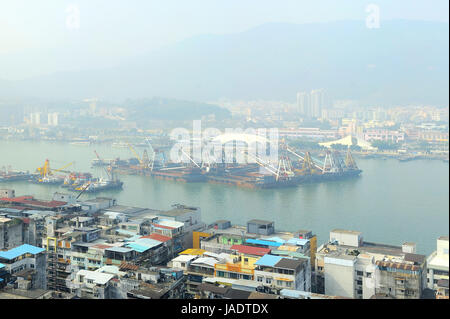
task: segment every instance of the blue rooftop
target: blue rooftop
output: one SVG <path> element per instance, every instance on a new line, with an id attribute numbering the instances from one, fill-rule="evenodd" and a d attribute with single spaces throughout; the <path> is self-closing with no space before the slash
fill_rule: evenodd
<path id="1" fill-rule="evenodd" d="M 248 243 L 260 245 L 271 246 L 278 247 L 282 245 L 282 243 L 273 241 L 258 239 L 247 239 L 246 242 Z"/>
<path id="2" fill-rule="evenodd" d="M 5 265 L 1 263 L 0 264 L 0 269 L 5 267 Z"/>
<path id="3" fill-rule="evenodd" d="M 262 257 L 256 262 L 255 261 L 255 265 L 264 266 L 274 267 L 283 257 L 267 254 Z"/>
<path id="4" fill-rule="evenodd" d="M 11 260 L 25 254 L 29 253 L 34 255 L 44 251 L 46 249 L 26 244 L 23 245 L 19 246 L 7 251 L 1 251 L 0 254 L 0 258 L 8 260 Z"/>
<path id="5" fill-rule="evenodd" d="M 136 244 L 137 243 L 128 243 L 126 246 L 136 251 L 141 253 L 146 251 L 150 249 L 150 247 L 148 247 Z"/>
<path id="6" fill-rule="evenodd" d="M 148 238 L 141 238 L 137 240 L 136 241 L 127 243 L 126 246 L 131 248 L 136 251 L 141 253 L 146 251 L 159 245 L 163 243 L 162 242 Z"/>
<path id="7" fill-rule="evenodd" d="M 137 240 L 136 239 L 135 243 L 151 248 L 155 247 L 161 244 L 163 242 L 149 238 L 141 238 Z"/>
<path id="8" fill-rule="evenodd" d="M 264 240 L 277 242 L 278 243 L 284 244 L 286 241 L 283 239 L 279 237 L 272 237 L 270 238 L 264 238 Z"/>

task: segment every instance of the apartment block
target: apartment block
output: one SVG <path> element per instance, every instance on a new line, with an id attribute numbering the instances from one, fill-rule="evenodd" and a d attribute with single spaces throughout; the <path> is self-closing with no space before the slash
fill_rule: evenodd
<path id="1" fill-rule="evenodd" d="M 439 298 L 448 298 L 449 264 L 449 240 L 448 236 L 442 236 L 437 239 L 437 247 L 436 251 L 431 254 L 427 259 L 427 287 L 438 292 Z"/>
<path id="2" fill-rule="evenodd" d="M 359 299 L 368 299 L 376 295 L 382 295 L 397 299 L 412 298 L 420 298 L 425 285 L 426 271 L 426 263 L 425 256 L 416 254 L 414 243 L 406 243 L 401 246 L 396 246 L 365 242 L 361 232 L 337 229 L 330 232 L 330 238 L 329 242 L 319 247 L 316 257 L 316 265 L 315 278 L 317 291 L 324 294 Z"/>

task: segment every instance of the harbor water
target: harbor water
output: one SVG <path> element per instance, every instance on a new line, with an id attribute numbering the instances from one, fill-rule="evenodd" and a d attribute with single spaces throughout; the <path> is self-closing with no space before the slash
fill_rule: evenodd
<path id="1" fill-rule="evenodd" d="M 234 224 L 245 225 L 246 221 L 256 218 L 274 221 L 277 230 L 294 231 L 300 229 L 309 229 L 318 235 L 319 244 L 328 240 L 330 230 L 337 228 L 362 231 L 366 241 L 400 245 L 404 242 L 416 242 L 418 253 L 429 254 L 435 250 L 437 237 L 449 234 L 449 164 L 439 160 L 421 160 L 401 162 L 395 159 L 355 159 L 363 172 L 361 177 L 347 180 L 315 184 L 307 184 L 292 188 L 278 189 L 244 189 L 231 186 L 203 183 L 183 183 L 138 176 L 118 176 L 124 183 L 123 190 L 106 191 L 95 195 L 83 194 L 80 199 L 87 199 L 97 196 L 117 198 L 118 204 L 159 209 L 169 209 L 172 204 L 177 203 L 201 207 L 203 219 L 207 224 L 219 219 L 228 219 Z M 13 170 L 28 170 L 33 173 L 48 158 L 52 169 L 60 168 L 71 162 L 76 161 L 71 170 L 93 173 L 96 177 L 107 177 L 102 168 L 91 168 L 91 160 L 95 158 L 94 149 L 105 159 L 117 158 L 126 159 L 134 157 L 128 148 L 114 148 L 109 145 L 73 145 L 66 143 L 46 142 L 0 141 L 0 167 L 11 165 Z M 1 183 L 0 188 L 12 188 L 16 190 L 16 196 L 33 195 L 40 199 L 50 199 L 55 191 L 66 191 L 60 187 L 31 184 L 25 182 Z M 135 148 L 142 155 L 143 149 Z"/>

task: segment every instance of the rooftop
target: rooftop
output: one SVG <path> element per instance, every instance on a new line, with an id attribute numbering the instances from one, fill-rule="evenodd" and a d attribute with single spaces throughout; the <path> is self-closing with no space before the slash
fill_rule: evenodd
<path id="1" fill-rule="evenodd" d="M 274 223 L 273 221 L 269 221 L 256 219 L 253 219 L 247 222 L 250 223 L 261 225 L 269 225 Z"/>
<path id="2" fill-rule="evenodd" d="M 195 255 L 180 255 L 178 256 L 171 261 L 182 262 L 188 262 L 197 258 L 197 256 Z"/>
<path id="3" fill-rule="evenodd" d="M 282 258 L 280 261 L 275 264 L 276 269 L 277 268 L 288 269 L 298 271 L 302 266 L 304 264 L 308 262 L 308 260 L 303 258 L 299 259 Z"/>
<path id="4" fill-rule="evenodd" d="M 197 208 L 193 207 L 183 206 L 182 205 L 167 211 L 162 211 L 158 212 L 158 215 L 162 216 L 173 217 L 181 216 L 185 214 L 186 213 L 193 212 L 197 211 Z"/>
<path id="5" fill-rule="evenodd" d="M 348 230 L 342 229 L 335 229 L 330 232 L 340 233 L 356 235 L 361 235 L 362 233 L 363 232 L 355 231 Z"/>
<path id="6" fill-rule="evenodd" d="M 95 284 L 103 285 L 105 284 L 114 277 L 114 275 L 95 271 L 83 270 L 79 270 L 77 273 L 77 277 L 80 275 L 85 277 L 87 279 L 93 280 Z"/>
<path id="7" fill-rule="evenodd" d="M 44 251 L 46 249 L 26 244 L 23 245 L 19 246 L 7 251 L 0 251 L 0 258 L 2 259 L 11 260 L 27 253 L 35 255 Z"/>
<path id="8" fill-rule="evenodd" d="M 276 267 L 274 266 L 283 258 L 279 256 L 269 255 L 271 254 L 266 254 L 257 261 L 256 260 L 255 265 L 262 266 Z"/>
<path id="9" fill-rule="evenodd" d="M 270 253 L 271 250 L 268 248 L 257 247 L 244 245 L 233 245 L 231 248 L 231 249 L 243 254 L 254 255 L 259 256 L 263 256 L 269 253 Z"/>
<path id="10" fill-rule="evenodd" d="M 278 247 L 282 245 L 282 243 L 278 242 L 261 239 L 247 239 L 246 242 L 247 243 L 261 245 L 267 246 L 271 246 Z"/>

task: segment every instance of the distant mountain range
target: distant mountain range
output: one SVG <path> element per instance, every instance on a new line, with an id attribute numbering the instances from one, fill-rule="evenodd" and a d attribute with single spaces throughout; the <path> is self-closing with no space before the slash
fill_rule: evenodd
<path id="1" fill-rule="evenodd" d="M 325 88 L 333 99 L 354 99 L 366 104 L 394 105 L 399 104 L 424 104 L 449 105 L 449 35 L 448 24 L 435 22 L 401 21 L 382 21 L 380 29 L 368 29 L 363 21 L 346 21 L 344 22 L 305 24 L 300 25 L 270 23 L 237 34 L 197 36 L 132 59 L 122 65 L 113 68 L 74 72 L 62 72 L 14 82 L 0 81 L 0 96 L 13 97 L 17 96 L 61 98 L 78 98 L 95 97 L 112 100 L 137 99 L 158 96 L 187 100 L 206 101 L 222 98 L 237 99 L 268 99 L 294 101 L 297 92 L 320 88 Z"/>

